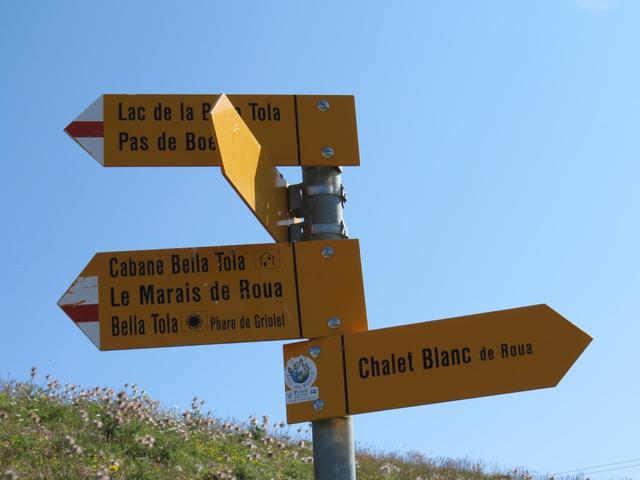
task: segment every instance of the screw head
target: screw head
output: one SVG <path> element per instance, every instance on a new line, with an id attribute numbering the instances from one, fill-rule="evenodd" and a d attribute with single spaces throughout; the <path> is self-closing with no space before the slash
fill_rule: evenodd
<path id="1" fill-rule="evenodd" d="M 323 410 L 325 403 L 323 400 L 319 399 L 318 399 L 314 401 L 313 402 L 313 407 L 315 411 L 319 411 Z"/>
<path id="2" fill-rule="evenodd" d="M 341 320 L 338 316 L 334 316 L 329 318 L 327 324 L 330 329 L 336 329 L 340 327 L 341 325 Z"/>
<path id="3" fill-rule="evenodd" d="M 324 112 L 329 110 L 330 109 L 330 105 L 328 101 L 323 99 L 318 101 L 316 105 L 318 110 Z"/>
<path id="4" fill-rule="evenodd" d="M 321 348 L 318 346 L 313 346 L 309 348 L 309 352 L 310 356 L 314 358 L 318 358 L 321 352 Z"/>
<path id="5" fill-rule="evenodd" d="M 325 246 L 321 251 L 321 256 L 326 259 L 331 258 L 334 256 L 334 252 L 333 248 L 329 246 Z"/>
<path id="6" fill-rule="evenodd" d="M 324 147 L 321 152 L 321 153 L 323 157 L 328 159 L 333 157 L 335 153 L 332 147 Z"/>

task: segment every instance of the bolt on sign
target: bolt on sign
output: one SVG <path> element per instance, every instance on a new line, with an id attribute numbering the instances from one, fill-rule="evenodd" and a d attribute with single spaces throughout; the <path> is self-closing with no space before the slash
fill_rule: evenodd
<path id="1" fill-rule="evenodd" d="M 551 387 L 558 383 L 592 339 L 547 305 L 525 307 L 318 339 L 284 345 L 285 390 L 288 423 L 317 420 L 361 413 Z"/>
<path id="2" fill-rule="evenodd" d="M 101 253 L 96 254 L 58 303 L 63 310 L 100 350 L 105 350 L 322 337 L 348 332 L 367 330 L 367 325 L 358 240 L 282 243 Z"/>
<path id="3" fill-rule="evenodd" d="M 221 161 L 219 149 L 212 131 L 209 116 L 219 94 L 202 95 L 158 94 L 130 95 L 108 94 L 101 96 L 64 129 L 85 150 L 103 166 L 219 166 Z M 231 101 L 268 155 L 265 159 L 273 165 L 290 166 L 359 166 L 359 156 L 354 97 L 349 95 L 228 95 Z"/>

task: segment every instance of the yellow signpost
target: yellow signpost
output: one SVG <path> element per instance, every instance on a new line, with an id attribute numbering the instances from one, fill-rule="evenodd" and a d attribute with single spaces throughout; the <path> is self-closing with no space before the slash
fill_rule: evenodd
<path id="1" fill-rule="evenodd" d="M 289 225 L 294 222 L 288 207 L 287 183 L 277 169 L 267 160 L 267 155 L 226 95 L 221 95 L 211 113 L 211 119 L 221 158 L 223 175 L 270 234 L 276 242 L 284 242 L 289 240 Z"/>
<path id="2" fill-rule="evenodd" d="M 242 342 L 282 339 L 324 337 L 347 332 L 367 330 L 367 325 L 358 240 L 318 241 L 295 244 L 285 243 L 101 253 L 96 254 L 59 302 L 60 306 L 94 343 L 101 350 Z M 309 295 L 310 290 L 318 288 L 321 295 Z M 330 320 L 335 317 L 340 318 L 339 326 Z"/>
<path id="3" fill-rule="evenodd" d="M 309 338 L 313 340 L 284 345 L 285 393 L 288 423 L 312 421 L 315 477 L 355 479 L 355 457 L 350 415 L 361 413 L 556 386 L 592 339 L 546 304 L 368 331 L 358 240 L 347 240 L 342 210 L 345 199 L 340 166 L 359 166 L 354 96 L 332 95 L 102 95 L 64 130 L 103 166 L 222 166 L 223 174 L 277 243 L 269 244 L 97 253 L 57 304 L 101 350 Z M 303 183 L 292 189 L 290 206 L 287 184 L 275 166 L 321 167 L 303 169 Z M 288 244 L 290 225 L 297 221 L 292 214 L 304 217 L 303 235 L 291 236 L 309 241 Z"/>
<path id="4" fill-rule="evenodd" d="M 218 94 L 196 95 L 166 94 L 123 95 L 109 94 L 100 97 L 65 128 L 66 132 L 102 165 L 118 167 L 135 166 L 220 166 L 220 152 L 211 128 L 209 115 L 218 98 Z M 359 166 L 359 156 L 354 97 L 349 95 L 229 95 L 229 99 L 267 153 L 266 161 L 273 165 L 292 166 Z"/>
<path id="5" fill-rule="evenodd" d="M 376 330 L 284 345 L 287 415 L 289 423 L 318 420 L 353 414 L 550 387 L 555 386 L 590 342 L 590 337 L 548 306 L 537 305 L 526 307 Z"/>

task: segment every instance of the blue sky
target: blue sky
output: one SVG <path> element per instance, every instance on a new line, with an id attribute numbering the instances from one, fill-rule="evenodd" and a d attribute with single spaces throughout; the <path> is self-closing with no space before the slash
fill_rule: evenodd
<path id="1" fill-rule="evenodd" d="M 65 382 L 118 386 L 135 381 L 168 406 L 185 406 L 197 394 L 218 416 L 244 419 L 253 413 L 283 420 L 282 342 L 99 353 L 55 304 L 96 251 L 108 251 L 270 242 L 269 237 L 215 168 L 103 169 L 62 132 L 63 128 L 102 93 L 318 93 L 355 95 L 362 166 L 345 170 L 343 180 L 349 196 L 345 216 L 351 235 L 360 239 L 370 329 L 546 302 L 595 339 L 557 388 L 354 416 L 356 441 L 376 449 L 416 450 L 432 456 L 462 457 L 549 473 L 640 458 L 638 442 L 640 267 L 639 187 L 640 119 L 639 3 L 631 0 L 446 1 L 358 2 L 71 2 L 4 1 L 0 6 L 0 93 L 3 160 L 0 194 L 2 216 L 0 297 L 4 310 L 0 340 L 0 375 L 24 379 L 33 365 Z M 603 473 L 605 478 L 640 478 L 639 467 Z M 300 177 L 295 168 L 282 171 L 292 184 Z"/>

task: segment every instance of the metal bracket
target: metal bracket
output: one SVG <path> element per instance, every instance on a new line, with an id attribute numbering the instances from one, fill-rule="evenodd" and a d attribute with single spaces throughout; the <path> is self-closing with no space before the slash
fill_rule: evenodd
<path id="1" fill-rule="evenodd" d="M 303 197 L 309 197 L 319 195 L 331 195 L 338 196 L 343 206 L 347 199 L 345 190 L 342 184 L 338 187 L 331 185 L 319 185 L 303 186 L 302 191 Z"/>
<path id="2" fill-rule="evenodd" d="M 345 224 L 342 222 L 339 224 L 328 223 L 322 224 L 311 224 L 309 231 L 310 236 L 316 234 L 334 234 L 339 235 L 343 238 L 347 238 L 347 233 Z M 307 233 L 307 230 L 305 230 L 305 237 Z"/>
<path id="3" fill-rule="evenodd" d="M 343 221 L 338 224 L 331 223 L 321 224 L 312 224 L 305 220 L 304 222 L 289 225 L 289 241 L 294 242 L 294 241 L 311 240 L 314 234 L 333 234 L 338 235 L 343 239 L 349 238 L 346 226 Z"/>
<path id="4" fill-rule="evenodd" d="M 305 186 L 301 183 L 288 186 L 288 207 L 293 216 L 297 218 L 304 218 L 303 201 L 304 198 L 320 195 L 331 195 L 338 196 L 343 207 L 347 200 L 345 188 L 342 184 L 338 187 L 331 185 L 317 185 Z"/>
<path id="5" fill-rule="evenodd" d="M 289 241 L 292 242 L 300 241 L 304 240 L 303 224 L 301 223 L 297 223 L 295 224 L 290 224 L 289 227 Z"/>
<path id="6" fill-rule="evenodd" d="M 297 218 L 302 218 L 304 214 L 303 213 L 303 206 L 302 202 L 303 194 L 303 183 L 288 185 L 288 207 L 293 216 Z"/>

